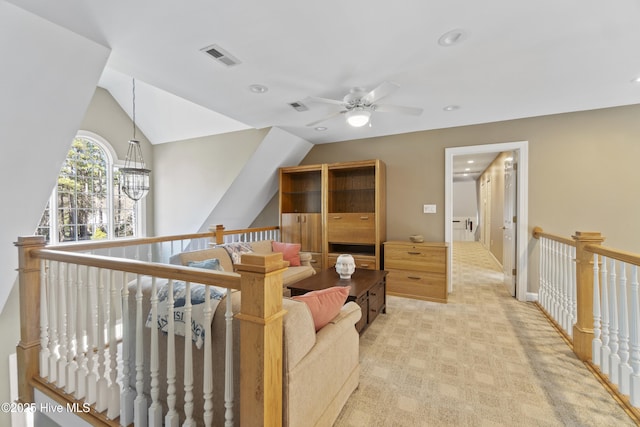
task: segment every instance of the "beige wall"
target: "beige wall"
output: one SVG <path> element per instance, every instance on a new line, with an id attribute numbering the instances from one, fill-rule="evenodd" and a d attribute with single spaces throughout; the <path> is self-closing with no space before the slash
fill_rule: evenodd
<path id="1" fill-rule="evenodd" d="M 568 236 L 576 230 L 599 230 L 607 236 L 606 244 L 623 249 L 640 253 L 640 203 L 636 188 L 636 172 L 640 155 L 640 105 L 629 106 L 532 118 L 328 144 L 316 145 L 301 164 L 306 164 L 375 158 L 383 160 L 387 165 L 387 239 L 404 239 L 412 233 L 421 233 L 429 240 L 444 240 L 444 148 L 451 147 L 529 140 L 529 230 L 538 225 L 550 232 Z M 422 214 L 423 203 L 437 203 L 439 212 L 434 215 Z"/>

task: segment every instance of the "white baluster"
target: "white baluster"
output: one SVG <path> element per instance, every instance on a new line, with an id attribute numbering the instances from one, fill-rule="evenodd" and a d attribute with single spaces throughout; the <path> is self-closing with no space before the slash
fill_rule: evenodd
<path id="1" fill-rule="evenodd" d="M 136 344 L 135 362 L 136 368 L 136 397 L 134 403 L 134 424 L 140 426 L 147 426 L 147 400 L 144 394 L 144 360 L 143 347 L 144 338 L 142 305 L 143 299 L 141 275 L 137 275 L 136 310 L 136 336 L 135 340 Z"/>
<path id="2" fill-rule="evenodd" d="M 105 318 L 104 283 L 104 273 L 103 269 L 98 269 L 97 317 L 97 328 L 98 360 L 98 375 L 96 407 L 96 411 L 101 412 L 107 409 L 109 397 L 108 392 L 108 384 L 106 376 L 106 359 L 105 338 L 105 330 L 106 322 Z"/>
<path id="3" fill-rule="evenodd" d="M 638 286 L 639 288 L 637 266 L 632 264 L 631 269 L 631 303 L 630 346 L 631 350 L 630 359 L 630 364 L 633 370 L 630 381 L 630 401 L 633 406 L 640 407 L 640 318 L 639 297 Z"/>
<path id="4" fill-rule="evenodd" d="M 87 274 L 86 299 L 86 323 L 85 325 L 87 333 L 87 368 L 85 401 L 90 404 L 96 403 L 97 387 L 97 375 L 95 367 L 96 329 L 94 314 L 96 310 L 96 304 L 93 303 L 92 295 L 96 289 L 96 276 L 94 268 L 90 268 Z"/>
<path id="5" fill-rule="evenodd" d="M 548 239 L 544 238 L 540 238 L 540 279 L 539 300 L 541 305 L 546 312 L 549 312 L 548 307 L 548 280 L 547 276 L 548 272 L 548 264 L 547 260 L 548 250 Z"/>
<path id="6" fill-rule="evenodd" d="M 561 323 L 559 319 L 561 315 L 561 301 L 562 297 L 561 288 L 561 275 L 559 246 L 559 242 L 554 242 L 554 256 L 553 265 L 554 281 L 553 279 L 554 295 L 553 317 L 557 323 Z"/>
<path id="7" fill-rule="evenodd" d="M 115 274 L 116 270 L 109 270 L 109 281 L 110 296 L 109 313 L 109 377 L 110 385 L 109 385 L 107 418 L 114 419 L 120 415 L 120 386 L 117 382 L 117 340 L 116 331 L 118 292 L 116 285 Z"/>
<path id="8" fill-rule="evenodd" d="M 600 297 L 600 285 L 599 274 L 598 255 L 594 253 L 593 266 L 594 277 L 593 280 L 593 308 L 594 330 L 594 337 L 592 341 L 592 360 L 595 366 L 600 367 L 601 363 L 600 357 L 601 353 L 602 342 L 600 338 L 601 334 L 601 320 Z"/>
<path id="9" fill-rule="evenodd" d="M 152 320 L 151 324 L 150 365 L 150 374 L 151 378 L 150 385 L 151 404 L 148 411 L 149 426 L 161 427 L 162 423 L 162 408 L 159 399 L 159 372 L 158 327 L 158 294 L 156 277 L 152 277 L 151 305 L 151 316 Z"/>
<path id="10" fill-rule="evenodd" d="M 66 325 L 67 321 L 67 305 L 66 292 L 67 282 L 69 279 L 69 266 L 65 263 L 59 263 L 57 293 L 58 291 L 58 311 L 57 315 L 59 339 L 59 356 L 57 362 L 57 379 L 56 383 L 59 388 L 64 388 L 66 385 L 67 346 L 67 329 Z"/>
<path id="11" fill-rule="evenodd" d="M 621 276 L 619 280 L 618 292 L 619 328 L 619 349 L 618 353 L 620 360 L 618 371 L 619 383 L 619 391 L 625 395 L 629 395 L 629 383 L 632 370 L 629 361 L 629 338 L 628 315 L 627 290 L 626 264 L 621 261 Z"/>
<path id="12" fill-rule="evenodd" d="M 78 310 L 76 324 L 78 366 L 76 373 L 76 386 L 75 397 L 78 399 L 84 398 L 86 391 L 86 384 L 88 372 L 87 363 L 87 353 L 88 349 L 87 344 L 86 322 L 87 302 L 86 294 L 88 293 L 85 284 L 87 281 L 83 279 L 83 271 L 88 279 L 88 267 L 77 266 L 77 306 Z"/>
<path id="13" fill-rule="evenodd" d="M 184 398 L 184 404 L 185 420 L 183 424 L 184 427 L 195 427 L 195 422 L 193 418 L 193 378 L 192 343 L 191 322 L 192 318 L 191 283 L 187 281 L 185 287 L 186 286 L 184 312 L 185 335 L 184 360 L 184 389 L 185 393 Z"/>
<path id="14" fill-rule="evenodd" d="M 568 255 L 568 245 L 564 244 L 561 244 L 561 255 L 562 263 L 561 267 L 562 281 L 562 326 L 565 332 L 569 333 L 570 325 L 570 295 L 569 274 L 568 270 L 569 266 Z"/>
<path id="15" fill-rule="evenodd" d="M 601 359 L 601 364 L 600 368 L 601 372 L 607 375 L 609 374 L 609 359 L 611 352 L 609 345 L 609 335 L 610 331 L 609 326 L 609 320 L 610 306 L 608 302 L 609 297 L 608 282 L 608 270 L 607 263 L 608 259 L 605 257 L 601 257 L 602 260 L 601 265 L 600 281 L 601 285 L 601 310 L 602 314 L 601 329 L 602 333 L 601 335 L 602 343 L 600 361 Z"/>
<path id="16" fill-rule="evenodd" d="M 41 346 L 39 354 L 39 370 L 41 378 L 48 378 L 48 373 L 50 352 L 49 345 L 49 334 L 48 311 L 49 278 L 48 273 L 49 263 L 45 260 L 41 260 L 40 285 L 40 344 Z"/>
<path id="17" fill-rule="evenodd" d="M 77 338 L 76 333 L 77 311 L 77 293 L 79 265 L 75 265 L 75 275 L 71 276 L 69 270 L 69 279 L 67 283 L 67 305 L 68 309 L 67 324 L 67 354 L 68 360 L 66 368 L 66 392 L 70 394 L 74 393 L 76 388 L 76 374 L 78 365 L 76 360 L 77 352 Z M 71 264 L 66 267 L 71 270 Z M 71 280 L 73 276 L 76 280 Z"/>
<path id="18" fill-rule="evenodd" d="M 132 338 L 130 332 L 129 294 L 129 288 L 127 282 L 127 273 L 123 272 L 121 296 L 122 300 L 122 328 L 123 332 L 122 345 L 122 375 L 121 379 L 122 387 L 122 392 L 120 398 L 120 425 L 127 426 L 134 421 L 133 414 L 133 402 L 135 398 L 135 392 L 131 386 L 130 358 L 132 343 Z"/>
<path id="19" fill-rule="evenodd" d="M 60 271 L 60 263 L 58 261 L 50 267 L 50 278 L 49 283 L 50 285 L 49 300 L 49 358 L 48 380 L 51 384 L 57 382 L 58 341 L 57 326 L 58 325 L 57 316 L 58 307 L 57 302 L 58 275 Z"/>
<path id="20" fill-rule="evenodd" d="M 204 346 L 204 374 L 203 378 L 204 418 L 205 426 L 210 427 L 213 421 L 213 403 L 212 399 L 213 395 L 212 350 L 211 332 L 211 326 L 212 310 L 210 302 L 210 287 L 205 285 L 204 316 L 205 333 Z"/>
<path id="21" fill-rule="evenodd" d="M 233 427 L 234 425 L 233 411 L 234 401 L 234 384 L 233 371 L 234 367 L 233 360 L 233 323 L 232 294 L 232 289 L 228 288 L 226 298 L 225 323 L 226 331 L 225 336 L 226 340 L 225 345 L 225 427 Z"/>
<path id="22" fill-rule="evenodd" d="M 569 331 L 569 336 L 573 338 L 573 327 L 577 320 L 577 289 L 576 266 L 576 249 L 573 245 L 570 248 L 570 283 L 572 292 L 571 319 L 571 323 Z"/>
<path id="23" fill-rule="evenodd" d="M 609 378 L 612 383 L 618 385 L 619 383 L 619 370 L 620 358 L 618 353 L 619 349 L 618 309 L 617 302 L 616 281 L 617 277 L 616 270 L 616 260 L 611 259 L 610 269 L 609 292 L 610 317 L 609 318 L 609 346 L 611 351 L 609 359 Z"/>
<path id="24" fill-rule="evenodd" d="M 170 427 L 177 427 L 179 422 L 179 417 L 175 408 L 176 398 L 176 388 L 175 384 L 176 380 L 175 343 L 174 307 L 173 280 L 168 280 L 168 286 L 167 305 L 168 309 L 167 338 L 167 401 L 168 411 L 165 417 L 165 426 Z"/>

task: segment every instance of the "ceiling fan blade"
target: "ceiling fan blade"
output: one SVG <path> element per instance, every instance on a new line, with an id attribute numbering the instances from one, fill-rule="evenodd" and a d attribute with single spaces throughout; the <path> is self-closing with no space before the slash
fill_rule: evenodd
<path id="1" fill-rule="evenodd" d="M 388 81 L 385 81 L 365 95 L 361 99 L 362 102 L 369 105 L 374 103 L 378 100 L 388 95 L 398 89 L 399 85 L 396 83 Z"/>
<path id="2" fill-rule="evenodd" d="M 331 119 L 338 115 L 343 114 L 347 112 L 347 110 L 343 110 L 332 114 L 324 118 L 307 124 L 306 126 L 308 127 L 312 127 L 317 125 L 323 122 Z"/>
<path id="3" fill-rule="evenodd" d="M 390 112 L 404 114 L 409 115 L 418 116 L 422 114 L 423 110 L 422 108 L 412 107 L 400 106 L 385 104 L 375 105 L 374 111 L 379 112 Z"/>
<path id="4" fill-rule="evenodd" d="M 335 105 L 339 105 L 343 106 L 345 104 L 344 101 L 337 100 L 325 98 L 309 96 L 305 99 L 310 101 L 322 103 Z"/>

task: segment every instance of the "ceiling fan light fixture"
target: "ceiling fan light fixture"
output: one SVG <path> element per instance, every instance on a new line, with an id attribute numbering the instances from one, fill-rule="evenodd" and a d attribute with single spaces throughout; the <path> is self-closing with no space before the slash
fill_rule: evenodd
<path id="1" fill-rule="evenodd" d="M 366 125 L 370 120 L 371 112 L 362 108 L 356 108 L 351 110 L 346 113 L 346 119 L 348 124 L 353 127 L 361 127 Z"/>

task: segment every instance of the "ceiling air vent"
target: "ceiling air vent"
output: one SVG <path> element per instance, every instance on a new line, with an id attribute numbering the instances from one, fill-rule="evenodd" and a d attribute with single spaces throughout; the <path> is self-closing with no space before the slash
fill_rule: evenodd
<path id="1" fill-rule="evenodd" d="M 300 102 L 299 101 L 297 102 L 293 102 L 289 104 L 289 105 L 297 111 L 301 112 L 303 111 L 307 111 L 308 109 L 308 107 Z"/>
<path id="2" fill-rule="evenodd" d="M 200 50 L 226 66 L 233 66 L 242 63 L 236 58 L 228 52 L 217 45 L 211 45 Z"/>

